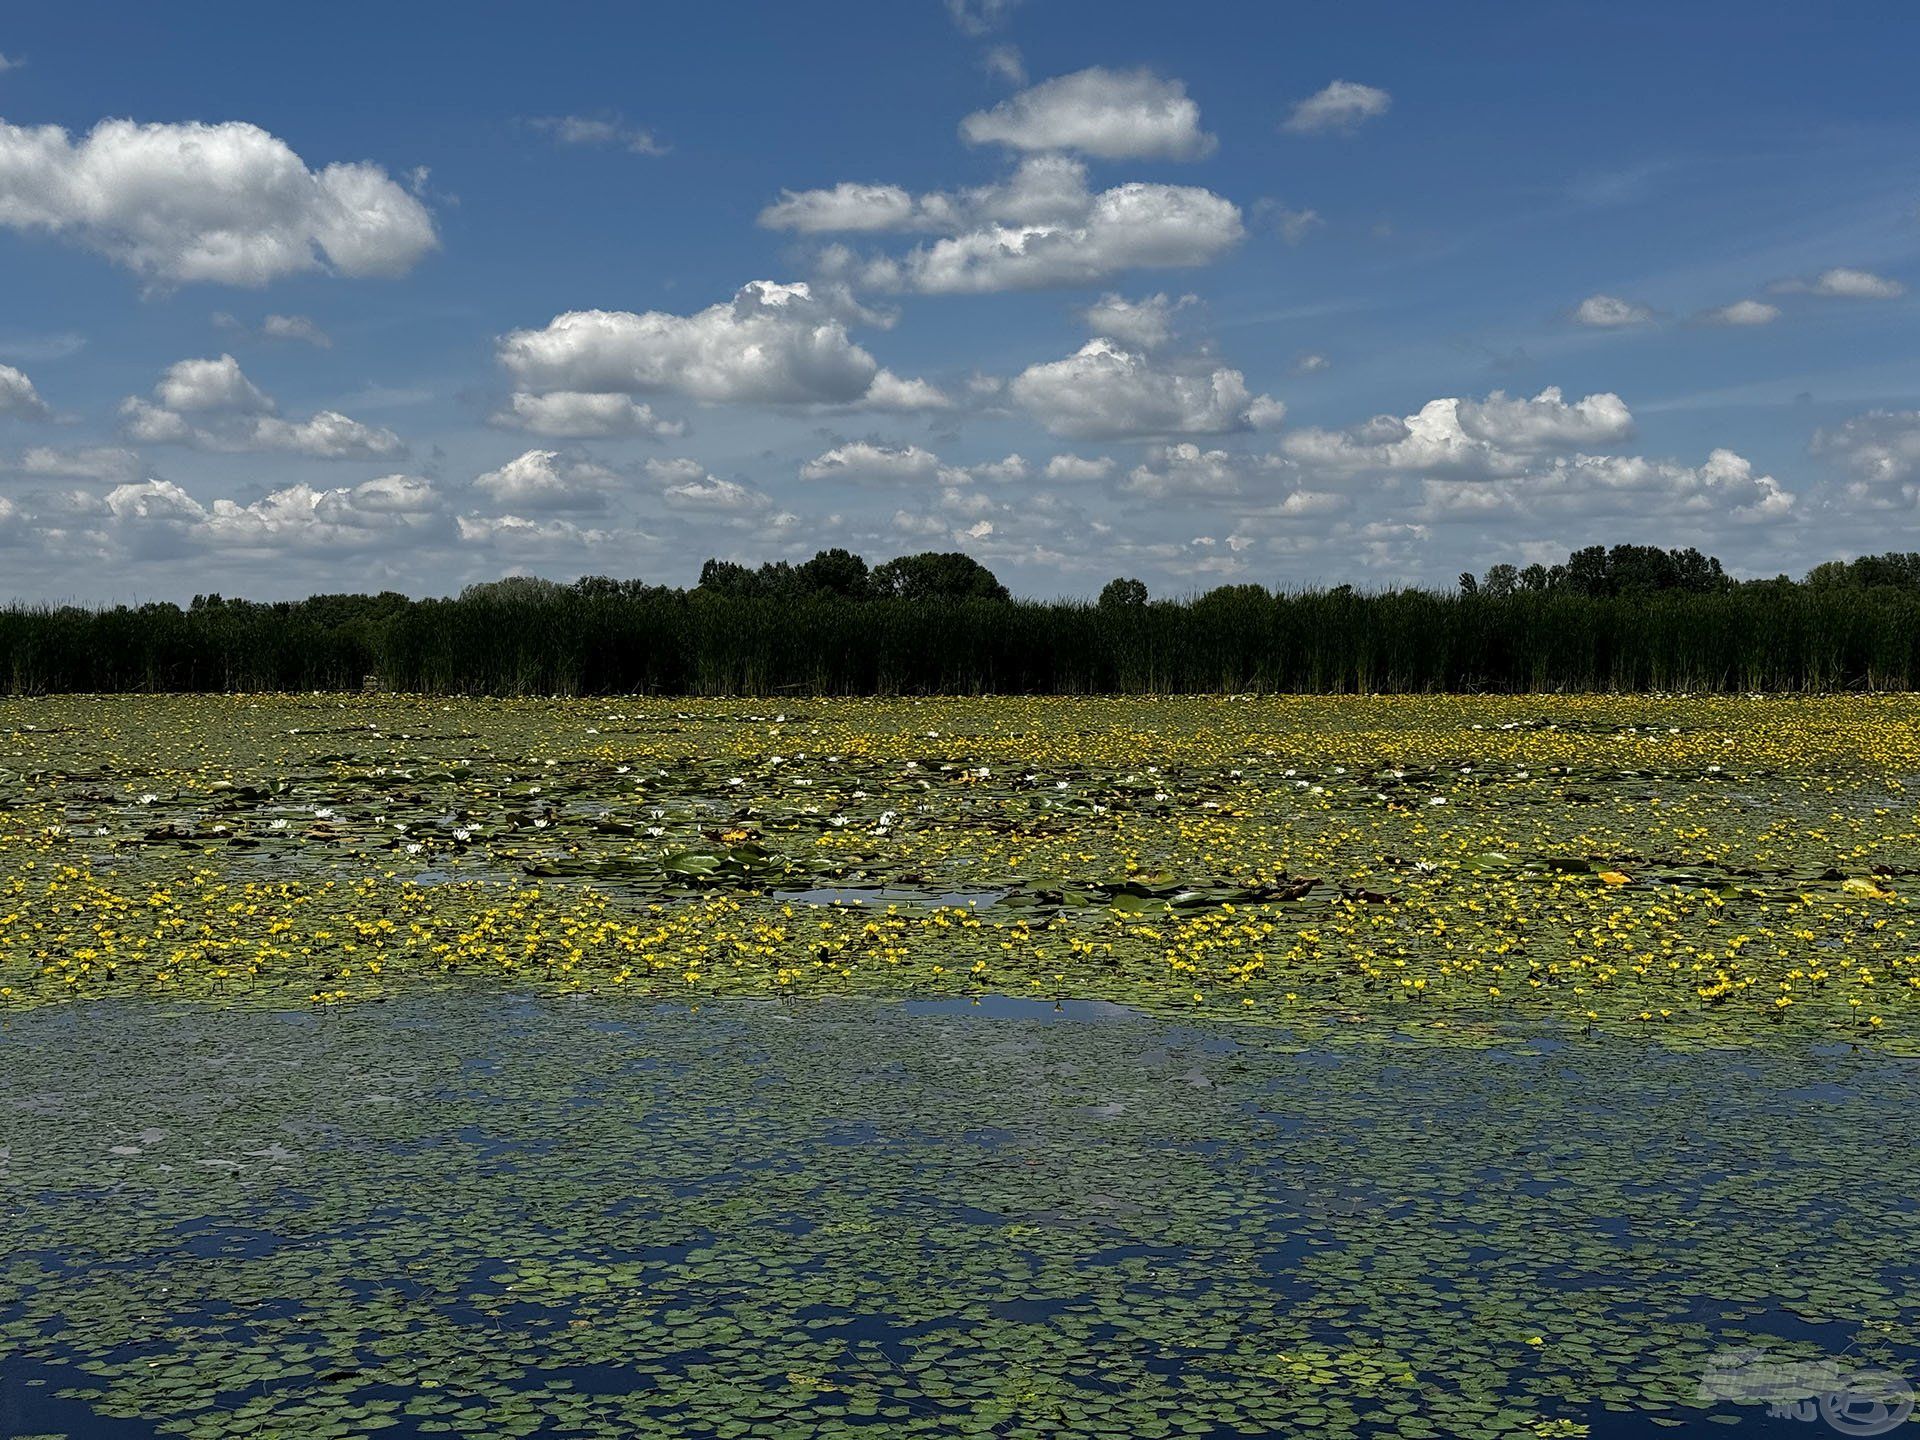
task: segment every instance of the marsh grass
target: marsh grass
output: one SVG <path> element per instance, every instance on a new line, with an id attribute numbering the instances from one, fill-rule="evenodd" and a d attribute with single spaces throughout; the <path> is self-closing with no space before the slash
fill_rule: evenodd
<path id="1" fill-rule="evenodd" d="M 131 608 L 16 607 L 0 612 L 0 676 L 9 692 L 357 690 L 369 676 L 387 690 L 450 694 L 780 694 L 1572 692 L 1679 690 L 1718 692 L 1920 689 L 1920 592 L 1895 587 L 1825 590 L 1793 585 L 1753 585 L 1704 596 L 1673 593 L 1599 597 L 1553 592 L 1501 596 L 1311 590 L 1272 594 L 1257 586 L 1233 586 L 1190 600 L 1106 607 L 1080 602 L 739 597 L 661 589 L 613 595 L 569 587 L 414 601 L 402 596 L 332 596 L 269 605 L 235 601 Z"/>

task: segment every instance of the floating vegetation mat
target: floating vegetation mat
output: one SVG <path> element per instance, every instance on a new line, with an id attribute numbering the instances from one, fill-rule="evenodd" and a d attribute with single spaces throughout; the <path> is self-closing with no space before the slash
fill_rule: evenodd
<path id="1" fill-rule="evenodd" d="M 537 988 L 695 1002 L 726 996 L 1015 994 L 1113 1000 L 1158 1012 L 1412 1032 L 1543 1021 L 1665 1046 L 1843 1042 L 1920 1055 L 1920 933 L 1908 893 L 1920 861 L 1912 778 L 1920 772 L 1920 698 L 1413 697 L 828 701 L 443 701 L 371 696 L 14 699 L 0 704 L 0 1011 L 121 994 L 239 1004 L 335 1006 L 435 989 Z"/>
<path id="2" fill-rule="evenodd" d="M 1919 698 L 1578 698 L 505 702 L 313 696 L 65 698 L 0 704 L 0 1435 L 255 1437 L 868 1437 L 1633 1436 L 1706 1423 L 1883 1433 L 1919 1380 L 1915 1128 L 1920 1125 Z"/>
<path id="3" fill-rule="evenodd" d="M 0 1188 L 8 1218 L 0 1276 L 0 1433 L 93 1436 L 795 1437 L 1607 1436 L 1780 1422 L 1705 1385 L 1729 1355 L 1824 1358 L 1909 1376 L 1920 1362 L 1919 1222 L 1912 1196 L 1920 1078 L 1914 1062 L 1866 1052 L 1693 1052 L 1506 1034 L 1475 1050 L 1401 1040 L 1313 1049 L 1277 1028 L 1171 1023 L 1107 1005 L 727 1001 L 693 1010 L 604 997 L 426 995 L 321 1014 L 112 1000 L 16 1014 L 0 1040 Z"/>

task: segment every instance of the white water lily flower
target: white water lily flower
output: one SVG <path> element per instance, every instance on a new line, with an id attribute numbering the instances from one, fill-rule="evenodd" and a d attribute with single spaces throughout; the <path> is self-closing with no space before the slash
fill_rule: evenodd
<path id="1" fill-rule="evenodd" d="M 139 803 L 142 805 L 150 805 L 158 801 L 159 797 L 157 794 L 149 792 L 144 794 L 139 797 Z"/>

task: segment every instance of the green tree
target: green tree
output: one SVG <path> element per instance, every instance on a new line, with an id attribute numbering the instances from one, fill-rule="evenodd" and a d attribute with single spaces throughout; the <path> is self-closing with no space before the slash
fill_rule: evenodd
<path id="1" fill-rule="evenodd" d="M 736 562 L 710 558 L 703 564 L 697 587 L 701 592 L 733 598 L 741 598 L 758 594 L 761 590 L 761 579 L 755 572 Z"/>
<path id="2" fill-rule="evenodd" d="M 1007 601 L 1010 594 L 987 567 L 962 552 L 924 552 L 890 560 L 873 570 L 871 578 L 872 594 L 882 598 L 956 600 L 972 599 Z"/>
<path id="3" fill-rule="evenodd" d="M 827 594 L 852 599 L 866 599 L 869 593 L 869 568 L 865 559 L 842 548 L 821 550 L 794 570 L 794 579 L 800 592 L 814 594 Z"/>

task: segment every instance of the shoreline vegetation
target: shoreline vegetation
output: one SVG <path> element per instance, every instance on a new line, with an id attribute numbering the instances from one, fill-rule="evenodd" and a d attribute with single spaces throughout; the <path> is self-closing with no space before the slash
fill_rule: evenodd
<path id="1" fill-rule="evenodd" d="M 567 585 L 523 576 L 470 586 L 455 599 L 414 599 L 399 593 L 326 595 L 274 603 L 198 595 L 189 606 L 13 606 L 0 612 L 0 684 L 7 693 L 384 691 L 450 695 L 762 695 L 1372 693 L 1822 692 L 1920 690 L 1920 555 L 1885 555 L 1823 565 L 1804 578 L 1736 581 L 1700 552 L 1596 545 L 1555 566 L 1497 566 L 1451 590 L 1271 589 L 1239 583 L 1181 599 L 1151 599 L 1139 580 L 1115 579 L 1095 601 L 1014 599 L 987 569 L 963 554 L 908 555 L 870 570 L 862 557 L 834 549 L 800 565 L 708 562 L 697 585 L 686 589 L 592 576 Z"/>

